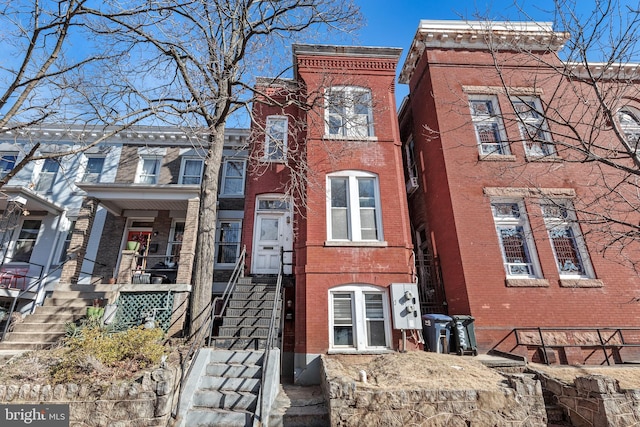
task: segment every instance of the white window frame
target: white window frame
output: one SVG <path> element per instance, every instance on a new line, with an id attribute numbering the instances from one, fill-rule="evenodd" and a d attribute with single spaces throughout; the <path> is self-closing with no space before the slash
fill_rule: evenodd
<path id="1" fill-rule="evenodd" d="M 369 88 L 354 86 L 334 86 L 325 89 L 325 138 L 336 139 L 367 140 L 375 140 L 372 101 L 372 93 Z M 363 104 L 358 104 L 353 100 L 364 95 L 367 109 L 366 113 L 357 112 L 357 106 Z M 339 103 L 335 101 L 337 92 L 341 94 L 342 102 Z M 342 111 L 335 111 L 340 108 Z"/>
<path id="2" fill-rule="evenodd" d="M 406 169 L 409 179 L 418 177 L 418 170 L 416 161 L 415 156 L 415 143 L 413 137 L 411 136 L 405 145 Z"/>
<path id="3" fill-rule="evenodd" d="M 329 304 L 329 347 L 330 351 L 341 352 L 359 352 L 386 351 L 391 348 L 392 335 L 391 324 L 391 316 L 388 293 L 387 289 L 369 285 L 357 284 L 334 287 L 329 290 L 328 300 Z M 340 294 L 349 294 L 351 298 L 351 310 L 352 320 L 351 324 L 353 341 L 352 345 L 340 345 L 334 344 L 335 337 L 334 326 L 334 296 Z M 382 318 L 376 317 L 374 321 L 382 321 L 385 335 L 385 344 L 382 346 L 377 346 L 369 345 L 367 333 L 368 320 L 366 316 L 365 297 L 368 294 L 375 294 L 381 296 L 382 306 Z"/>
<path id="4" fill-rule="evenodd" d="M 234 266 L 240 254 L 241 243 L 242 235 L 242 220 L 238 219 L 218 219 L 218 225 L 216 231 L 215 258 L 215 266 L 223 266 L 221 267 L 230 266 Z M 234 260 L 233 262 L 227 263 L 218 262 L 218 259 L 221 254 L 220 251 L 221 246 L 225 245 L 230 246 L 234 244 L 236 245 L 236 250 Z M 223 235 L 223 223 L 231 223 L 235 224 L 238 234 L 238 238 L 237 242 L 230 242 L 222 241 Z"/>
<path id="5" fill-rule="evenodd" d="M 537 254 L 537 250 L 528 219 L 525 205 L 523 200 L 501 199 L 491 200 L 491 209 L 499 243 L 504 267 L 507 278 L 519 279 L 526 278 L 541 278 L 542 274 Z M 505 243 L 504 238 L 512 236 L 512 233 L 521 233 L 521 242 L 524 246 L 525 255 L 530 259 L 516 260 L 510 261 Z M 507 209 L 511 208 L 512 215 L 505 214 L 502 208 Z"/>
<path id="6" fill-rule="evenodd" d="M 510 155 L 511 153 L 499 106 L 497 97 L 493 95 L 469 95 L 469 104 L 471 116 L 479 152 L 481 156 L 497 156 Z M 494 143 L 482 143 L 479 129 L 488 126 L 493 127 L 494 135 L 498 137 L 498 142 Z M 488 113 L 483 113 L 481 109 L 474 107 L 481 102 L 489 106 Z M 498 149 L 489 149 L 490 146 L 496 146 Z"/>
<path id="7" fill-rule="evenodd" d="M 284 162 L 287 156 L 288 144 L 288 117 L 280 115 L 270 115 L 272 116 L 267 116 L 265 126 L 265 138 L 263 158 L 265 161 L 278 162 Z"/>
<path id="8" fill-rule="evenodd" d="M 12 240 L 11 249 L 8 258 L 10 262 L 19 263 L 30 263 L 32 257 L 37 245 L 41 235 L 43 231 L 44 218 L 32 217 L 22 219 L 20 223 L 20 227 L 17 227 Z M 26 241 L 33 242 L 29 254 L 29 259 L 25 261 L 18 261 L 14 259 L 18 246 L 19 241 Z M 27 221 L 36 221 L 40 222 L 40 224 L 37 232 L 35 238 L 20 238 L 21 233 L 24 229 L 24 223 Z"/>
<path id="9" fill-rule="evenodd" d="M 88 183 L 100 183 L 101 181 L 102 174 L 104 170 L 104 166 L 106 162 L 106 156 L 102 155 L 86 155 L 86 162 L 84 166 L 84 170 L 81 181 Z M 93 173 L 89 172 L 89 163 L 94 159 L 102 159 L 102 166 L 99 173 Z M 88 179 L 94 176 L 97 177 L 94 179 Z"/>
<path id="10" fill-rule="evenodd" d="M 587 248 L 581 231 L 576 219 L 575 211 L 571 202 L 567 200 L 550 200 L 541 202 L 541 208 L 545 224 L 549 237 L 557 269 L 561 279 L 595 278 Z M 555 243 L 555 239 L 559 237 L 559 232 L 566 235 L 568 230 L 571 236 L 565 236 L 572 241 L 572 249 L 582 266 L 577 266 L 572 262 L 567 260 L 561 265 L 558 255 Z"/>
<path id="11" fill-rule="evenodd" d="M 383 232 L 381 206 L 381 200 L 379 188 L 379 180 L 377 174 L 359 171 L 342 171 L 328 174 L 326 183 L 327 187 L 327 240 L 335 242 L 382 242 L 384 239 Z M 374 199 L 375 207 L 360 207 L 359 186 L 359 179 L 372 179 L 374 183 Z M 377 238 L 373 239 L 366 239 L 362 237 L 361 209 L 373 210 L 376 229 Z M 346 210 L 347 220 L 347 238 L 333 238 L 333 210 Z M 333 206 L 332 191 L 332 179 L 345 179 L 347 183 L 346 206 Z"/>
<path id="12" fill-rule="evenodd" d="M 37 178 L 35 183 L 34 190 L 39 193 L 48 193 L 52 192 L 54 186 L 57 178 L 58 173 L 60 169 L 60 163 L 58 159 L 45 159 L 41 165 L 41 167 L 37 173 Z M 56 166 L 54 171 L 45 171 L 45 167 L 49 164 L 54 164 Z M 46 182 L 47 179 L 50 179 L 49 185 L 45 188 L 43 185 L 41 188 L 41 184 Z"/>
<path id="13" fill-rule="evenodd" d="M 202 175 L 204 167 L 204 161 L 202 158 L 189 156 L 183 156 L 181 160 L 181 166 L 179 178 L 179 184 L 194 185 L 200 185 L 202 181 Z M 187 171 L 187 162 L 200 162 L 199 173 L 195 175 L 186 175 Z M 197 178 L 197 182 L 191 182 L 185 183 L 185 180 L 196 180 Z"/>
<path id="14" fill-rule="evenodd" d="M 624 106 L 617 112 L 617 119 L 621 130 L 624 134 L 629 150 L 635 151 L 636 155 L 640 155 L 640 112 L 635 108 L 628 106 Z"/>
<path id="15" fill-rule="evenodd" d="M 0 169 L 0 178 L 4 177 L 13 170 L 18 160 L 19 152 L 14 152 L 6 151 L 4 152 L 0 152 L 0 166 L 9 165 L 11 166 Z M 8 161 L 12 157 L 14 158 Z"/>
<path id="16" fill-rule="evenodd" d="M 154 155 L 146 156 L 148 155 L 142 155 L 139 160 L 135 183 L 150 185 L 154 185 L 158 184 L 160 176 L 161 168 L 161 163 L 162 157 Z M 147 174 L 144 170 L 144 166 L 146 161 L 150 161 L 155 162 L 155 174 Z M 148 177 L 153 177 L 153 182 L 148 182 Z"/>
<path id="17" fill-rule="evenodd" d="M 246 171 L 246 161 L 244 160 L 230 158 L 224 160 L 222 179 L 221 186 L 221 195 L 224 195 L 226 197 L 240 197 L 244 196 L 245 189 Z M 240 177 L 233 176 L 229 176 L 230 163 L 242 163 L 242 172 Z M 240 192 L 231 192 L 227 191 L 226 185 L 228 180 L 241 180 Z"/>
<path id="18" fill-rule="evenodd" d="M 516 97 L 512 97 L 511 101 L 519 121 L 519 129 L 522 138 L 526 156 L 531 157 L 547 157 L 556 155 L 555 147 L 553 143 L 553 139 L 546 120 L 542 112 L 542 105 L 539 97 L 526 96 L 520 96 Z"/>

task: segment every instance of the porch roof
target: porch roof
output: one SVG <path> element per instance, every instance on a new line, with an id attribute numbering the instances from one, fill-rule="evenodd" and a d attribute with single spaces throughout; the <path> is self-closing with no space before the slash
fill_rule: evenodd
<path id="1" fill-rule="evenodd" d="M 18 198 L 23 198 L 26 202 L 23 208 L 27 211 L 45 211 L 54 215 L 58 215 L 65 211 L 64 207 L 56 203 L 26 187 L 20 186 L 4 185 L 0 191 L 0 192 L 5 194 L 7 197 L 0 198 L 0 210 L 4 211 L 6 208 L 9 201 Z"/>
<path id="2" fill-rule="evenodd" d="M 125 210 L 163 210 L 186 211 L 188 200 L 199 197 L 200 191 L 200 185 L 171 184 L 159 184 L 155 185 L 123 183 L 79 183 L 74 184 L 87 193 L 87 197 L 94 197 L 108 210 L 115 215 L 122 216 Z"/>

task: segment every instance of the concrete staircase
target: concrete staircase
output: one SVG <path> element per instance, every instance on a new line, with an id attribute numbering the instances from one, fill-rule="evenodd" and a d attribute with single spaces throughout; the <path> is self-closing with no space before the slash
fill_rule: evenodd
<path id="1" fill-rule="evenodd" d="M 279 389 L 279 393 L 275 401 L 274 406 L 269 418 L 269 427 L 326 427 L 330 426 L 329 412 L 326 403 L 322 390 L 320 386 L 300 386 L 289 384 L 282 384 Z"/>
<path id="2" fill-rule="evenodd" d="M 13 329 L 0 344 L 0 350 L 32 350 L 49 348 L 57 343 L 65 334 L 66 323 L 75 322 L 86 315 L 86 308 L 93 305 L 94 299 L 110 298 L 114 289 L 114 285 L 80 285 L 58 284 L 50 298 L 46 298 L 43 305 L 36 308 L 33 314 L 25 316 L 22 322 L 15 323 Z"/>
<path id="3" fill-rule="evenodd" d="M 259 409 L 259 392 L 270 394 L 269 389 L 275 389 L 274 381 L 279 382 L 279 369 L 273 367 L 279 365 L 279 352 L 276 358 L 270 359 L 270 368 L 264 368 L 265 349 L 275 293 L 275 285 L 260 283 L 252 283 L 252 278 L 240 278 L 232 295 L 221 325 L 210 349 L 203 349 L 194 361 L 191 373 L 183 387 L 183 395 L 178 413 L 177 426 L 252 426 L 254 422 L 254 415 Z M 269 377 L 261 384 L 263 368 Z M 275 327 L 279 326 L 279 311 Z M 276 398 L 274 392 L 270 402 Z"/>

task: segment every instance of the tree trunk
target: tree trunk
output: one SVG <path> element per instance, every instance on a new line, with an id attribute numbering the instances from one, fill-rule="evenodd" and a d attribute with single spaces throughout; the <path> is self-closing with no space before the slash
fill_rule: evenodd
<path id="1" fill-rule="evenodd" d="M 217 219 L 218 184 L 219 173 L 222 161 L 224 142 L 224 122 L 214 128 L 210 129 L 209 146 L 204 164 L 203 179 L 201 184 L 198 233 L 196 244 L 190 309 L 191 322 L 190 329 L 191 338 L 202 328 L 206 321 L 212 299 L 212 293 Z"/>

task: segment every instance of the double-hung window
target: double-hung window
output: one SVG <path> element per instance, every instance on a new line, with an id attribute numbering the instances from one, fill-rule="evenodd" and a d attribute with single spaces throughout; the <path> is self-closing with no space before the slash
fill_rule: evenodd
<path id="1" fill-rule="evenodd" d="M 160 158 L 155 156 L 151 156 L 149 157 L 142 157 L 140 161 L 139 167 L 139 171 L 137 176 L 136 183 L 147 184 L 157 184 L 158 182 L 160 170 Z"/>
<path id="2" fill-rule="evenodd" d="M 35 191 L 44 193 L 49 192 L 52 190 L 59 168 L 59 164 L 58 160 L 54 159 L 46 159 L 38 176 L 37 181 L 35 187 Z"/>
<path id="3" fill-rule="evenodd" d="M 244 194 L 245 174 L 245 161 L 241 160 L 226 160 L 223 165 L 222 186 L 222 194 L 226 196 L 240 196 Z"/>
<path id="4" fill-rule="evenodd" d="M 389 306 L 386 292 L 372 286 L 354 285 L 337 287 L 330 291 L 330 341 L 332 350 L 349 350 L 362 351 L 388 348 L 390 341 Z"/>
<path id="5" fill-rule="evenodd" d="M 17 153 L 11 152 L 4 152 L 0 154 L 0 178 L 6 176 L 15 166 L 17 159 Z"/>
<path id="6" fill-rule="evenodd" d="M 347 86 L 337 86 L 326 89 L 326 127 L 325 131 L 328 136 L 349 139 L 360 139 L 374 137 L 372 104 L 371 95 L 371 91 L 366 88 Z"/>
<path id="7" fill-rule="evenodd" d="M 509 145 L 507 141 L 502 119 L 500 113 L 496 96 L 486 96 L 472 95 L 469 99 L 472 120 L 479 148 L 480 155 L 506 155 L 510 154 Z"/>
<path id="8" fill-rule="evenodd" d="M 167 261 L 171 267 L 175 266 L 179 261 L 185 229 L 185 222 L 182 220 L 174 221 L 172 228 L 171 227 L 167 248 Z"/>
<path id="9" fill-rule="evenodd" d="M 530 157 L 537 157 L 550 156 L 555 154 L 555 150 L 552 142 L 552 138 L 546 121 L 542 113 L 542 109 L 540 99 L 536 97 L 518 97 L 511 99 L 514 108 L 519 121 L 519 125 L 520 133 L 524 142 L 525 154 Z"/>
<path id="10" fill-rule="evenodd" d="M 87 162 L 84 174 L 82 178 L 82 182 L 93 183 L 99 183 L 103 169 L 105 160 L 105 156 L 92 156 L 87 158 Z"/>
<path id="11" fill-rule="evenodd" d="M 329 240 L 340 241 L 382 241 L 382 232 L 380 206 L 380 201 L 377 176 L 366 172 L 352 171 L 332 174 L 328 178 L 328 232 Z"/>
<path id="12" fill-rule="evenodd" d="M 640 114 L 634 109 L 628 107 L 624 107 L 619 111 L 617 116 L 621 129 L 625 136 L 630 151 L 640 154 Z"/>
<path id="13" fill-rule="evenodd" d="M 180 177 L 179 184 L 191 184 L 198 185 L 201 183 L 204 161 L 203 163 L 203 159 L 197 158 L 184 157 L 182 161 Z"/>
<path id="14" fill-rule="evenodd" d="M 235 264 L 240 253 L 241 221 L 239 220 L 222 220 L 219 222 L 217 246 L 216 264 Z"/>
<path id="15" fill-rule="evenodd" d="M 505 269 L 507 277 L 518 278 L 535 278 L 539 277 L 539 269 L 536 256 L 535 247 L 530 228 L 527 218 L 524 205 L 522 201 L 496 201 L 491 203 L 491 207 L 500 245 Z"/>
<path id="16" fill-rule="evenodd" d="M 265 131 L 264 159 L 268 161 L 283 161 L 286 157 L 287 150 L 288 120 L 286 116 L 268 116 L 266 120 Z"/>
<path id="17" fill-rule="evenodd" d="M 567 201 L 549 201 L 541 205 L 543 216 L 552 246 L 560 276 L 563 277 L 592 278 L 593 276 L 585 244 L 578 226 L 573 206 Z"/>

